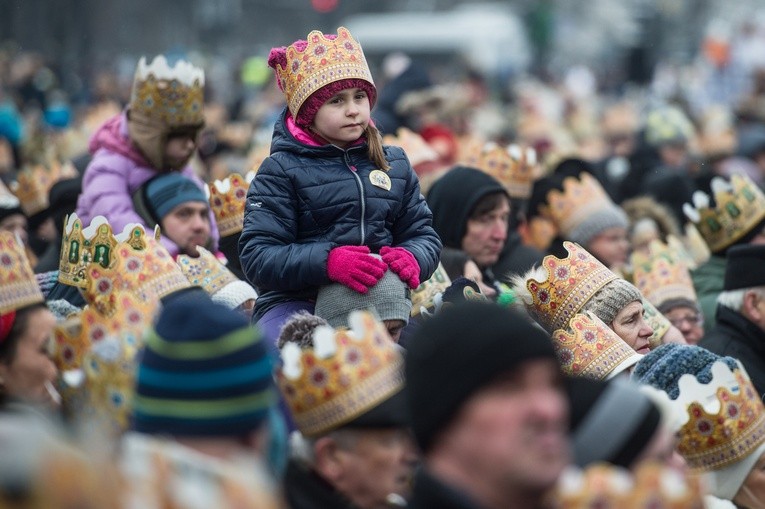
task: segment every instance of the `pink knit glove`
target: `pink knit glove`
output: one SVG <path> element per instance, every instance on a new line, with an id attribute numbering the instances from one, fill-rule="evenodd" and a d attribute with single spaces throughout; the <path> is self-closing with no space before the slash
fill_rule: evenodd
<path id="1" fill-rule="evenodd" d="M 370 249 L 366 246 L 342 246 L 333 249 L 329 252 L 327 266 L 328 275 L 331 280 L 342 284 L 360 293 L 364 294 L 383 277 L 387 269 L 385 262 L 370 255 Z"/>
<path id="2" fill-rule="evenodd" d="M 394 272 L 398 275 L 401 280 L 406 283 L 412 289 L 416 289 L 420 283 L 419 278 L 420 272 L 420 268 L 415 258 L 408 250 L 398 247 L 386 247 L 381 248 L 380 253 L 382 259 L 390 268 Z"/>

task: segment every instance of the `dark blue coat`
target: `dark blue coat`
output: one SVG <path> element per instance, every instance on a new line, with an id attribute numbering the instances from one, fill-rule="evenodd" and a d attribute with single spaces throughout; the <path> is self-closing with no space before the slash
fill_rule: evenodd
<path id="1" fill-rule="evenodd" d="M 286 301 L 315 299 L 319 287 L 330 283 L 327 273 L 327 260 L 330 249 L 345 245 L 366 245 L 375 253 L 385 246 L 404 247 L 412 253 L 420 266 L 420 280 L 424 281 L 433 273 L 439 261 L 441 243 L 432 226 L 432 214 L 421 194 L 417 177 L 401 148 L 385 146 L 385 155 L 391 167 L 387 173 L 392 184 L 391 191 L 372 185 L 369 176 L 376 168 L 369 158 L 366 144 L 355 145 L 345 150 L 333 145 L 311 146 L 301 143 L 288 131 L 283 113 L 275 127 L 270 156 L 263 162 L 249 188 L 243 228 L 239 243 L 241 265 L 247 279 L 257 287 L 259 294 L 255 319 L 259 318 L 275 304 Z"/>

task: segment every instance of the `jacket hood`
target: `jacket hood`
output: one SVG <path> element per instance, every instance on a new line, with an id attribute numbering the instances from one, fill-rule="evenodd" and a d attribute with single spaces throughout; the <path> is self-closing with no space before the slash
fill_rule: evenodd
<path id="1" fill-rule="evenodd" d="M 91 154 L 95 154 L 98 150 L 103 148 L 117 153 L 130 159 L 140 166 L 148 166 L 148 162 L 139 151 L 132 143 L 128 135 L 126 123 L 127 121 L 125 113 L 123 112 L 106 121 L 95 133 L 90 140 L 89 145 L 89 150 Z"/>
<path id="2" fill-rule="evenodd" d="M 469 215 L 481 198 L 490 194 L 501 192 L 507 194 L 505 188 L 495 179 L 489 175 L 477 169 L 458 165 L 436 181 L 429 190 L 426 200 L 433 214 L 433 226 L 445 246 L 458 249 L 462 249 L 462 240 L 466 232 Z"/>

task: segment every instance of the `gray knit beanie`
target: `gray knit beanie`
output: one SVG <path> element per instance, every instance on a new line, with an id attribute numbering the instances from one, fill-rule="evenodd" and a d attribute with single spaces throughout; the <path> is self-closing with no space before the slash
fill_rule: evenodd
<path id="1" fill-rule="evenodd" d="M 315 314 L 324 319 L 333 327 L 348 327 L 347 318 L 352 310 L 369 310 L 376 314 L 379 320 L 401 320 L 408 323 L 412 305 L 409 287 L 392 271 L 388 270 L 380 281 L 365 294 L 359 293 L 341 284 L 337 283 L 321 287 L 318 293 L 315 309 Z"/>
<path id="2" fill-rule="evenodd" d="M 637 301 L 642 302 L 642 297 L 640 292 L 634 285 L 623 279 L 617 278 L 604 286 L 584 304 L 582 311 L 591 311 L 606 324 L 610 325 L 621 310 L 632 302 Z"/>
<path id="3" fill-rule="evenodd" d="M 626 214 L 619 206 L 612 206 L 605 209 L 600 210 L 588 216 L 568 232 L 563 232 L 566 239 L 578 243 L 586 248 L 591 240 L 606 229 L 618 227 L 627 229 L 629 222 Z"/>

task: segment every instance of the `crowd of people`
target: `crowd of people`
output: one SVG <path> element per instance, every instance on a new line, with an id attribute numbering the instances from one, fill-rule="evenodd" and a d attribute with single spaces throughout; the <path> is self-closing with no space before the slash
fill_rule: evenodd
<path id="1" fill-rule="evenodd" d="M 713 104 L 680 96 L 660 103 L 651 95 L 615 98 L 548 83 L 517 83 L 511 105 L 496 106 L 479 75 L 456 83 L 432 83 L 421 64 L 400 53 L 387 58 L 379 88 L 355 36 L 342 26 L 334 34 L 317 31 L 269 53 L 273 81 L 259 96 L 257 114 L 237 116 L 206 98 L 204 69 L 186 60 L 140 59 L 125 104 L 106 97 L 73 119 L 46 105 L 43 117 L 23 113 L 22 89 L 5 82 L 3 90 L 13 101 L 0 118 L 0 507 L 294 508 L 581 508 L 600 507 L 765 508 L 765 149 L 765 66 L 746 73 L 749 85 Z M 716 61 L 722 76 L 730 61 Z"/>

